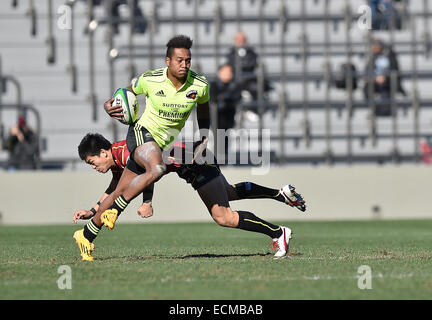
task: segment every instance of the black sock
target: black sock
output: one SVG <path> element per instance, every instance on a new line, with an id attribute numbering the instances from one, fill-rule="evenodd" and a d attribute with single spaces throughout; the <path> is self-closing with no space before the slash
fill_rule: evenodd
<path id="1" fill-rule="evenodd" d="M 128 201 L 122 196 L 124 195 L 121 195 L 115 199 L 113 205 L 109 208 L 112 209 L 116 209 L 118 212 L 118 216 L 120 215 L 122 211 L 124 211 L 127 206 L 128 205 L 130 201 Z"/>
<path id="2" fill-rule="evenodd" d="M 252 213 L 247 211 L 237 211 L 239 216 L 239 222 L 237 228 L 248 231 L 262 233 L 267 235 L 273 239 L 278 238 L 282 235 L 282 231 L 281 227 L 270 223 L 263 220 L 256 216 Z"/>
<path id="3" fill-rule="evenodd" d="M 285 202 L 283 195 L 281 195 L 279 190 L 273 189 L 258 185 L 254 183 L 250 182 L 242 182 L 235 185 L 235 189 L 240 200 L 241 199 L 250 199 L 265 198 L 269 198 L 277 200 L 283 202 Z"/>
<path id="4" fill-rule="evenodd" d="M 84 228 L 83 234 L 85 238 L 91 242 L 95 241 L 94 240 L 97 236 L 102 226 L 97 226 L 94 222 L 92 218 L 90 221 L 90 222 L 85 225 Z"/>

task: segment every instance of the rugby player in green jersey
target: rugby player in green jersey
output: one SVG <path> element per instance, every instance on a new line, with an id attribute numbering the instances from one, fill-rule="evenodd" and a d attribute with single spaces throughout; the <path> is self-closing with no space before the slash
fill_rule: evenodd
<path id="1" fill-rule="evenodd" d="M 194 108 L 197 107 L 197 118 L 200 129 L 209 129 L 210 124 L 209 113 L 209 85 L 206 79 L 202 76 L 190 69 L 192 40 L 185 36 L 176 36 L 167 43 L 166 64 L 165 68 L 147 71 L 134 81 L 129 89 L 137 95 L 146 94 L 146 108 L 140 119 L 128 128 L 127 140 L 127 146 L 130 152 L 130 160 L 146 171 L 132 178 L 129 184 L 121 193 L 117 190 L 111 193 L 100 205 L 93 219 L 89 222 L 90 226 L 86 225 L 81 233 L 74 235 L 80 249 L 83 260 L 93 260 L 91 253 L 93 247 L 92 243 L 103 224 L 112 230 L 120 213 L 126 208 L 130 201 L 143 191 L 147 186 L 157 181 L 166 171 L 166 165 L 163 159 L 163 150 L 169 146 L 177 137 Z M 186 165 L 195 182 L 194 186 L 215 221 L 222 226 L 236 228 L 266 234 L 273 239 L 278 249 L 274 258 L 287 256 L 292 230 L 283 226 L 277 226 L 267 222 L 247 211 L 232 211 L 229 205 L 229 196 L 225 189 L 225 182 L 217 164 L 201 165 L 193 162 Z M 280 192 L 288 205 L 295 206 L 303 212 L 306 208 L 305 203 L 299 194 L 295 192 L 293 187 L 286 185 Z M 104 108 L 111 117 L 120 120 L 122 116 L 122 109 L 112 105 L 113 98 L 104 103 Z M 252 194 L 261 192 L 260 188 L 246 191 Z M 240 188 L 254 187 L 249 184 Z"/>

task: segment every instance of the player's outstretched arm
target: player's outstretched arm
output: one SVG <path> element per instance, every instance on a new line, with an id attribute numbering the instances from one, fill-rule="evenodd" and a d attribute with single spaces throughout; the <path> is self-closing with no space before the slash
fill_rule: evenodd
<path id="1" fill-rule="evenodd" d="M 195 161 L 202 156 L 202 154 L 207 147 L 209 133 L 210 123 L 210 117 L 209 104 L 210 103 L 206 102 L 202 104 L 198 104 L 197 109 L 197 120 L 200 132 L 200 136 L 202 136 L 201 143 L 196 147 L 194 152 L 194 156 L 191 163 L 197 162 Z"/>
<path id="2" fill-rule="evenodd" d="M 150 200 L 149 202 L 145 202 L 139 207 L 137 212 L 140 217 L 144 218 L 148 218 L 152 216 L 153 216 L 153 210 L 152 203 Z"/>
<path id="3" fill-rule="evenodd" d="M 75 223 L 76 224 L 78 220 L 87 220 L 93 217 L 94 213 L 92 211 L 88 210 L 80 210 L 76 211 L 73 217 L 73 223 Z"/>
<path id="4" fill-rule="evenodd" d="M 76 224 L 78 220 L 86 220 L 90 219 L 95 215 L 100 204 L 104 199 L 108 197 L 108 193 L 104 193 L 99 201 L 89 210 L 80 210 L 76 211 L 73 217 L 73 222 Z"/>
<path id="5" fill-rule="evenodd" d="M 205 103 L 197 105 L 197 119 L 198 125 L 200 130 L 206 130 L 208 131 L 210 127 L 210 109 L 209 102 L 205 102 Z"/>
<path id="6" fill-rule="evenodd" d="M 142 217 L 143 218 L 148 218 L 152 216 L 153 216 L 153 212 L 152 201 L 154 189 L 154 184 L 152 184 L 143 191 L 143 204 L 139 207 L 137 211 L 138 215 Z"/>

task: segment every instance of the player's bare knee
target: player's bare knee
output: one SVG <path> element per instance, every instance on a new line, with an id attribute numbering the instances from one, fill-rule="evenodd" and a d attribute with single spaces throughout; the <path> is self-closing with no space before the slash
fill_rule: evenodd
<path id="1" fill-rule="evenodd" d="M 234 222 L 232 211 L 231 212 L 230 208 L 229 208 L 217 206 L 213 207 L 211 211 L 213 220 L 221 226 L 226 227 L 234 227 L 236 226 Z"/>
<path id="2" fill-rule="evenodd" d="M 152 181 L 156 182 L 157 181 L 166 173 L 166 165 L 162 163 L 163 164 L 158 164 L 151 168 L 151 169 L 148 173 L 150 176 Z"/>
<path id="3" fill-rule="evenodd" d="M 156 172 L 161 176 L 165 174 L 167 169 L 166 165 L 162 162 L 162 163 L 156 165 L 155 168 Z"/>

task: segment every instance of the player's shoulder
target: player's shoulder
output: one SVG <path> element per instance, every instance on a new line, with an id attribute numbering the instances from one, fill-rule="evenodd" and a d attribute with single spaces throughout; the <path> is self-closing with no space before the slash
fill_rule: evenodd
<path id="1" fill-rule="evenodd" d="M 126 140 L 122 140 L 117 142 L 112 143 L 111 148 L 117 149 L 118 148 L 122 148 L 126 147 Z"/>
<path id="2" fill-rule="evenodd" d="M 140 86 L 143 87 L 147 87 L 151 85 L 153 84 L 151 83 L 160 83 L 164 81 L 165 74 L 164 72 L 165 68 L 160 68 L 156 69 L 148 70 L 141 74 L 138 78 L 134 78 L 131 82 L 132 88 L 133 88 L 135 93 L 137 93 L 136 89 Z M 144 92 L 140 92 L 138 93 L 142 93 Z"/>
<path id="3" fill-rule="evenodd" d="M 130 154 L 128 148 L 127 150 L 127 145 L 126 140 L 122 140 L 117 142 L 112 143 L 111 148 L 112 155 L 115 163 L 117 167 L 121 168 L 125 167 Z"/>
<path id="4" fill-rule="evenodd" d="M 112 143 L 111 147 L 111 151 L 114 158 L 121 158 L 121 156 L 128 152 L 126 140 L 121 140 L 123 141 L 120 141 Z"/>
<path id="5" fill-rule="evenodd" d="M 189 77 L 193 83 L 194 84 L 200 86 L 205 86 L 209 85 L 209 83 L 205 76 L 191 69 L 189 71 Z"/>
<path id="6" fill-rule="evenodd" d="M 164 74 L 165 68 L 159 68 L 157 69 L 153 69 L 145 71 L 141 76 L 143 78 L 149 80 L 153 79 L 162 78 L 164 77 Z"/>

